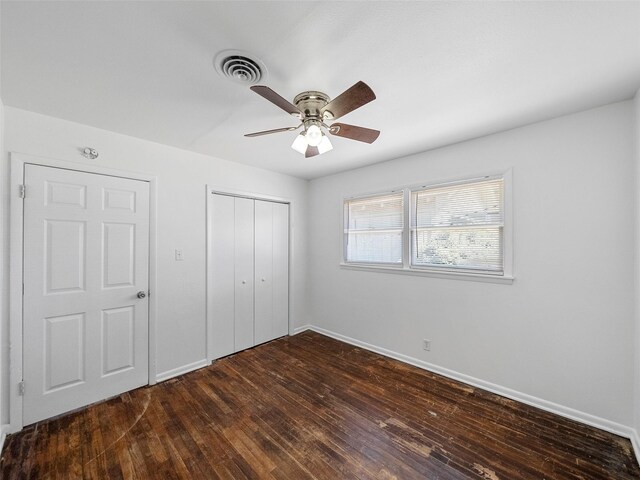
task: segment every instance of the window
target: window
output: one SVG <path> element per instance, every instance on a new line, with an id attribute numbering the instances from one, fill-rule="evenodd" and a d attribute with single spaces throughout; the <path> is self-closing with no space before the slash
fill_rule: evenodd
<path id="1" fill-rule="evenodd" d="M 468 277 L 503 278 L 504 283 L 511 280 L 511 250 L 508 212 L 505 208 L 505 193 L 509 187 L 510 172 L 499 176 L 487 176 L 468 180 L 400 189 L 390 193 L 344 200 L 344 265 L 422 275 L 460 275 Z"/>
<path id="2" fill-rule="evenodd" d="M 387 264 L 403 265 L 404 200 L 404 191 L 344 201 L 344 213 L 345 261 L 349 263 Z"/>
<path id="3" fill-rule="evenodd" d="M 503 178 L 443 186 L 438 186 L 411 191 L 411 237 L 411 266 L 462 270 L 467 270 L 503 274 L 503 203 Z"/>

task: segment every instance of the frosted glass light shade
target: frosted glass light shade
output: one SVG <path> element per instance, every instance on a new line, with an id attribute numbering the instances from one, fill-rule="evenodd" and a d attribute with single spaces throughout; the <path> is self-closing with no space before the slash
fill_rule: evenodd
<path id="1" fill-rule="evenodd" d="M 308 145 L 313 146 L 318 146 L 321 142 L 324 135 L 321 130 L 317 125 L 311 125 L 306 131 L 306 137 Z"/>
<path id="2" fill-rule="evenodd" d="M 333 149 L 332 145 L 329 139 L 326 135 L 325 136 L 323 133 L 321 142 L 319 143 L 317 147 L 320 155 Z"/>
<path id="3" fill-rule="evenodd" d="M 300 133 L 301 134 L 297 135 L 291 147 L 298 152 L 302 154 L 305 154 L 307 147 L 307 141 L 304 134 Z"/>

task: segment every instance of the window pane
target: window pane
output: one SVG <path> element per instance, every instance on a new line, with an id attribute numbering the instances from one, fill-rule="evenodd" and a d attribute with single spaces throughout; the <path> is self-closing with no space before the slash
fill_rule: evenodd
<path id="1" fill-rule="evenodd" d="M 403 225 L 403 195 L 401 191 L 399 194 L 392 194 L 361 199 L 350 200 L 346 202 L 348 207 L 348 222 L 347 226 L 348 230 L 394 229 L 402 229 Z"/>
<path id="2" fill-rule="evenodd" d="M 504 218 L 503 179 L 492 179 L 459 184 L 428 188 L 412 192 L 412 233 L 411 244 L 412 265 L 417 266 L 443 267 L 503 273 L 503 224 Z"/>
<path id="3" fill-rule="evenodd" d="M 377 263 L 385 263 L 402 264 L 402 230 L 398 231 L 368 232 L 349 232 L 347 238 L 347 261 L 352 262 Z"/>
<path id="4" fill-rule="evenodd" d="M 345 216 L 346 262 L 402 264 L 404 216 L 403 192 L 399 192 L 371 197 L 349 200 L 345 202 Z"/>
<path id="5" fill-rule="evenodd" d="M 503 183 L 502 179 L 434 188 L 420 191 L 414 193 L 415 217 L 414 226 L 423 227 L 470 225 L 503 224 Z"/>
<path id="6" fill-rule="evenodd" d="M 422 265 L 494 271 L 498 272 L 502 271 L 502 227 L 486 228 L 466 227 L 464 228 L 422 229 L 412 232 L 412 243 L 414 247 L 414 265 Z"/>

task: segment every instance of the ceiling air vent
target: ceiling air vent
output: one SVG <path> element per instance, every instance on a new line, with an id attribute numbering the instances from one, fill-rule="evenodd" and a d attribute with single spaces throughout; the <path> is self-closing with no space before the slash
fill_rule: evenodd
<path id="1" fill-rule="evenodd" d="M 217 55 L 214 60 L 214 64 L 217 71 L 220 75 L 240 84 L 249 85 L 255 84 L 265 77 L 267 72 L 263 63 L 259 60 L 250 57 L 247 53 L 235 50 L 225 50 Z"/>

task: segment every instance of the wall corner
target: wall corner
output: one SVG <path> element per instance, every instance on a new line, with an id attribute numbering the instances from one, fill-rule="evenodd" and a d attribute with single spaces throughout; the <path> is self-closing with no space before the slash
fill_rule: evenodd
<path id="1" fill-rule="evenodd" d="M 640 89 L 638 89 L 633 100 L 633 138 L 634 146 L 633 150 L 634 176 L 634 206 L 633 210 L 634 214 L 635 233 L 634 238 L 634 263 L 635 267 L 634 282 L 634 323 L 635 327 L 634 340 L 634 361 L 633 370 L 634 374 L 633 383 L 633 427 L 634 435 L 631 441 L 640 464 L 640 437 L 637 432 L 640 432 Z"/>

